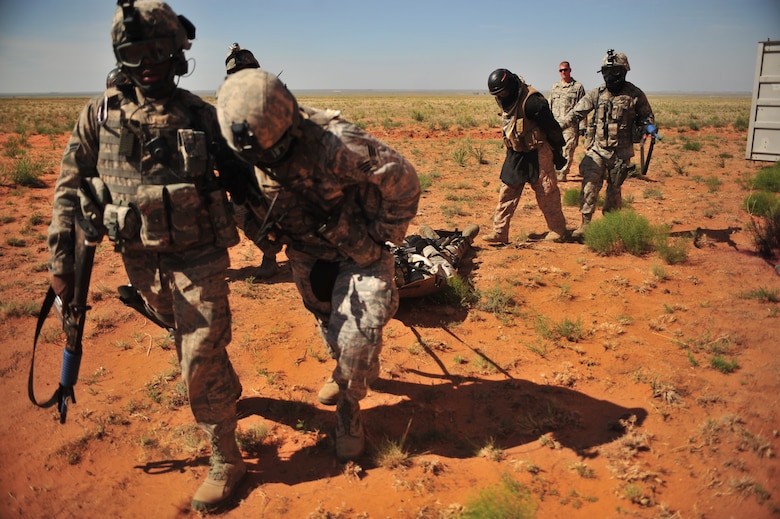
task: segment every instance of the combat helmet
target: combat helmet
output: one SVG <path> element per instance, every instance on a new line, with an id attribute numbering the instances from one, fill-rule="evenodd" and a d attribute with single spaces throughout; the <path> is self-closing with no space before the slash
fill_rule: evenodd
<path id="1" fill-rule="evenodd" d="M 599 73 L 603 73 L 606 68 L 617 67 L 623 67 L 626 72 L 630 71 L 630 67 L 627 56 L 621 52 L 615 52 L 614 49 L 609 49 L 603 59 L 601 69 L 596 72 Z"/>
<path id="2" fill-rule="evenodd" d="M 521 81 L 519 77 L 507 69 L 500 68 L 493 71 L 488 78 L 488 89 L 490 94 L 495 96 L 501 94 L 505 91 L 509 93 L 519 89 Z"/>
<path id="3" fill-rule="evenodd" d="M 229 75 L 247 68 L 260 68 L 260 64 L 251 51 L 243 48 L 237 43 L 233 43 L 229 48 L 229 51 L 225 59 L 226 73 Z"/>
<path id="4" fill-rule="evenodd" d="M 175 13 L 167 3 L 155 0 L 118 0 L 112 23 L 112 44 L 117 61 L 124 67 L 138 68 L 145 58 L 154 65 L 169 60 L 176 62 L 175 73 L 179 75 L 186 74 L 187 64 L 183 51 L 191 48 L 190 40 L 195 38 L 195 27 L 188 19 Z"/>
<path id="5" fill-rule="evenodd" d="M 296 134 L 301 118 L 297 101 L 293 95 L 276 76 L 258 68 L 242 70 L 228 76 L 220 88 L 217 105 L 217 113 L 221 131 L 229 146 L 236 151 L 247 161 L 253 164 L 271 165 L 283 159 L 286 155 Z"/>

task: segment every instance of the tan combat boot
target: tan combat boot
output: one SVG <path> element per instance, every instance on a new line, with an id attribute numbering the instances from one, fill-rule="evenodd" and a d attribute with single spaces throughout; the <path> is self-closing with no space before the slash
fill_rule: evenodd
<path id="1" fill-rule="evenodd" d="M 358 403 L 352 404 L 343 398 L 338 401 L 336 412 L 336 431 L 335 435 L 336 453 L 337 460 L 342 463 L 356 459 L 362 454 L 365 447 L 365 437 L 360 408 Z"/>
<path id="2" fill-rule="evenodd" d="M 318 394 L 318 401 L 324 405 L 335 405 L 337 404 L 341 394 L 341 389 L 331 376 L 329 378 L 322 387 Z M 370 366 L 366 381 L 369 386 L 375 383 L 379 376 L 379 364 L 378 362 Z"/>
<path id="3" fill-rule="evenodd" d="M 494 231 L 482 237 L 485 242 L 496 244 L 509 244 L 508 236 L 502 234 Z"/>
<path id="4" fill-rule="evenodd" d="M 213 511 L 228 500 L 242 481 L 246 473 L 246 467 L 233 434 L 226 438 L 212 439 L 212 454 L 210 460 L 210 468 L 207 478 L 196 492 L 191 503 L 192 509 L 196 511 Z"/>
<path id="5" fill-rule="evenodd" d="M 586 214 L 582 213 L 582 222 L 579 228 L 572 232 L 572 239 L 579 241 L 583 239 L 585 231 L 587 227 L 590 223 L 592 218 L 592 214 Z"/>

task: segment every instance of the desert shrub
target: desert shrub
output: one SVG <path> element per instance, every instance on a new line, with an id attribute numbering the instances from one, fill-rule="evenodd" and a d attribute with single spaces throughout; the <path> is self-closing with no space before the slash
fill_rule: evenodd
<path id="1" fill-rule="evenodd" d="M 418 174 L 418 178 L 420 183 L 421 192 L 425 192 L 429 189 L 432 184 L 433 180 L 432 176 L 428 174 Z"/>
<path id="2" fill-rule="evenodd" d="M 743 208 L 752 215 L 763 217 L 769 216 L 772 212 L 777 211 L 780 206 L 780 197 L 768 191 L 758 191 L 750 194 L 743 199 Z"/>
<path id="3" fill-rule="evenodd" d="M 780 205 L 775 199 L 776 205 L 768 211 L 764 217 L 752 217 L 750 222 L 747 227 L 751 234 L 758 253 L 762 258 L 772 258 L 774 255 L 774 250 L 780 250 Z"/>
<path id="4" fill-rule="evenodd" d="M 719 190 L 722 185 L 722 181 L 718 177 L 714 176 L 710 176 L 703 180 L 707 187 L 709 192 L 713 193 Z"/>
<path id="5" fill-rule="evenodd" d="M 578 207 L 580 203 L 580 189 L 569 189 L 565 191 L 563 199 L 563 205 L 569 207 Z"/>
<path id="6" fill-rule="evenodd" d="M 702 147 L 701 143 L 697 141 L 687 141 L 683 143 L 683 148 L 684 150 L 693 151 L 700 151 Z"/>
<path id="7" fill-rule="evenodd" d="M 465 519 L 523 519 L 535 517 L 538 504 L 532 500 L 530 490 L 505 473 L 498 484 L 481 490 L 476 498 L 468 502 L 461 517 Z"/>
<path id="8" fill-rule="evenodd" d="M 654 241 L 654 245 L 656 250 L 659 255 L 667 264 L 671 265 L 684 263 L 688 258 L 688 252 L 692 241 L 684 237 L 680 237 L 670 238 L 668 233 L 656 233 Z"/>
<path id="9" fill-rule="evenodd" d="M 593 250 L 604 255 L 620 255 L 624 250 L 637 257 L 651 250 L 654 237 L 660 230 L 652 228 L 647 218 L 641 216 L 632 210 L 624 210 L 608 212 L 600 219 L 592 221 L 586 228 L 584 236 L 584 243 Z"/>
<path id="10" fill-rule="evenodd" d="M 746 131 L 749 127 L 749 122 L 748 117 L 744 116 L 737 116 L 733 124 L 733 128 L 738 131 Z"/>
<path id="11" fill-rule="evenodd" d="M 454 276 L 447 279 L 446 283 L 439 292 L 430 296 L 431 300 L 435 303 L 455 307 L 460 309 L 464 309 L 468 308 L 479 300 L 479 294 L 469 281 L 457 276 Z"/>
<path id="12" fill-rule="evenodd" d="M 44 168 L 43 162 L 30 159 L 26 156 L 23 156 L 18 160 L 9 168 L 4 169 L 3 174 L 3 178 L 18 186 L 33 187 L 43 187 L 40 177 Z"/>
<path id="13" fill-rule="evenodd" d="M 776 193 L 780 193 L 780 162 L 777 162 L 769 167 L 759 170 L 750 182 L 750 187 L 755 190 Z"/>

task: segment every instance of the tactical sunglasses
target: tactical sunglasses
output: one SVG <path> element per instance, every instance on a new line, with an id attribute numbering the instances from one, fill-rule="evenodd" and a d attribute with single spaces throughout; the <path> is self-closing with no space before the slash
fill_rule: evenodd
<path id="1" fill-rule="evenodd" d="M 150 65 L 156 65 L 172 58 L 175 53 L 178 49 L 173 38 L 158 38 L 131 42 L 123 43 L 115 47 L 116 57 L 121 64 L 128 67 L 139 67 L 145 59 Z"/>

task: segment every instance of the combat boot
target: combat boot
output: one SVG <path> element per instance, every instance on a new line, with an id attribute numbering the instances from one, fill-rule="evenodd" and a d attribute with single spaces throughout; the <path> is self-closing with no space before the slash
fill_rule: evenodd
<path id="1" fill-rule="evenodd" d="M 342 463 L 356 459 L 362 454 L 365 447 L 365 437 L 360 408 L 358 403 L 352 404 L 342 397 L 338 402 L 336 410 L 336 431 L 335 435 L 336 453 L 337 460 Z"/>
<path id="2" fill-rule="evenodd" d="M 329 378 L 318 393 L 318 400 L 324 405 L 336 405 L 338 402 L 341 395 L 341 388 L 332 377 Z M 379 363 L 377 362 L 370 367 L 366 382 L 369 386 L 375 383 L 379 376 Z"/>
<path id="3" fill-rule="evenodd" d="M 581 240 L 584 236 L 585 231 L 587 227 L 590 223 L 592 218 L 592 214 L 586 214 L 582 213 L 582 222 L 579 228 L 572 232 L 572 238 L 576 240 Z"/>
<path id="4" fill-rule="evenodd" d="M 562 243 L 565 239 L 565 231 L 563 235 L 562 235 L 554 231 L 550 231 L 545 234 L 544 241 L 558 243 Z"/>
<path id="5" fill-rule="evenodd" d="M 255 270 L 253 274 L 256 279 L 268 279 L 276 275 L 279 269 L 278 265 L 274 256 L 264 255 L 260 266 Z"/>
<path id="6" fill-rule="evenodd" d="M 427 239 L 434 240 L 439 240 L 441 236 L 428 225 L 421 225 L 418 231 L 420 236 Z"/>
<path id="7" fill-rule="evenodd" d="M 486 242 L 496 244 L 509 244 L 508 236 L 498 232 L 494 231 L 487 235 L 482 239 Z"/>
<path id="8" fill-rule="evenodd" d="M 470 245 L 472 244 L 474 239 L 478 234 L 480 229 L 478 225 L 474 224 L 470 224 L 462 231 L 462 235 Z"/>
<path id="9" fill-rule="evenodd" d="M 218 508 L 230 498 L 243 479 L 246 473 L 246 466 L 236 442 L 235 437 L 232 433 L 229 437 L 211 439 L 212 451 L 210 462 L 210 468 L 207 478 L 198 489 L 193 497 L 191 504 L 192 509 L 196 511 L 212 511 Z"/>

